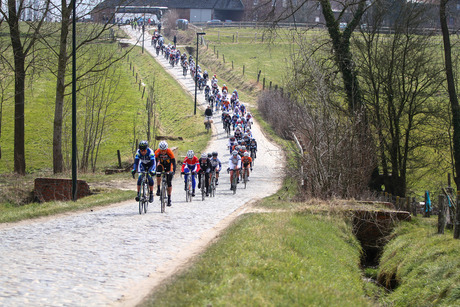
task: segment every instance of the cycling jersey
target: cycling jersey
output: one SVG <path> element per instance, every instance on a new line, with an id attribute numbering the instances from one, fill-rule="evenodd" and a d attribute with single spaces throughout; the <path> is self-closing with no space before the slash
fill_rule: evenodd
<path id="1" fill-rule="evenodd" d="M 213 171 L 215 168 L 217 173 L 221 168 L 221 162 L 219 158 L 213 158 L 210 160 L 212 169 Z"/>
<path id="2" fill-rule="evenodd" d="M 243 156 L 241 159 L 242 165 L 245 167 L 251 166 L 252 164 L 252 159 L 251 157 L 247 157 Z"/>
<path id="3" fill-rule="evenodd" d="M 167 172 L 171 171 L 171 165 L 173 168 L 174 173 L 176 170 L 176 162 L 174 154 L 171 149 L 167 148 L 165 152 L 163 154 L 160 149 L 155 150 L 155 155 L 157 163 L 157 165 L 161 165 L 164 166 L 165 171 Z"/>
<path id="4" fill-rule="evenodd" d="M 187 156 L 184 160 L 182 164 L 181 172 L 184 172 L 185 167 L 187 167 L 190 172 L 198 172 L 200 169 L 200 164 L 198 158 L 195 156 L 194 155 L 192 159 L 189 159 Z"/>
<path id="5" fill-rule="evenodd" d="M 154 172 L 156 167 L 155 158 L 155 156 L 153 150 L 149 148 L 147 148 L 146 154 L 142 155 L 139 149 L 136 152 L 135 159 L 133 167 L 133 170 L 139 172 L 143 170 L 147 170 L 150 172 Z"/>
<path id="6" fill-rule="evenodd" d="M 233 155 L 229 158 L 229 169 L 234 170 L 236 168 L 241 168 L 241 158 L 238 154 L 235 158 Z"/>

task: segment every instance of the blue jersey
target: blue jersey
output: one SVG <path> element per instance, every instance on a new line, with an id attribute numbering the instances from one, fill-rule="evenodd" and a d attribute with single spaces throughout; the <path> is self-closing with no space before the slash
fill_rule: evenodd
<path id="1" fill-rule="evenodd" d="M 133 170 L 136 171 L 148 170 L 150 172 L 154 172 L 156 167 L 156 163 L 154 151 L 152 149 L 148 148 L 147 147 L 147 151 L 145 155 L 142 155 L 139 149 L 137 150 L 133 167 Z"/>

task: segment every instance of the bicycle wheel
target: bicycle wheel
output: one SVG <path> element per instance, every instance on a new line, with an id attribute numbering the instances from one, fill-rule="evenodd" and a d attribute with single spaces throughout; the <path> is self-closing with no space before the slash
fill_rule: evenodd
<path id="1" fill-rule="evenodd" d="M 191 173 L 188 179 L 188 185 L 189 201 L 191 202 L 193 198 L 192 193 L 192 175 Z"/>
<path id="2" fill-rule="evenodd" d="M 166 198 L 166 188 L 165 184 L 166 184 L 165 180 L 163 180 L 160 193 L 160 197 L 161 213 L 163 213 L 165 212 Z"/>
<path id="3" fill-rule="evenodd" d="M 243 180 L 244 184 L 244 188 L 246 189 L 247 183 L 247 173 L 248 172 L 244 171 Z"/>
<path id="4" fill-rule="evenodd" d="M 213 174 L 211 181 L 211 188 L 210 186 L 211 190 L 211 197 L 215 197 L 216 181 L 215 175 Z"/>
<path id="5" fill-rule="evenodd" d="M 236 192 L 237 186 L 237 182 L 238 178 L 237 174 L 234 174 L 233 179 L 233 183 L 232 181 L 233 185 L 233 194 L 237 193 Z"/>
<path id="6" fill-rule="evenodd" d="M 206 178 L 204 174 L 203 173 L 201 180 L 202 178 L 201 183 L 201 187 L 202 199 L 204 202 L 206 195 Z"/>
<path id="7" fill-rule="evenodd" d="M 143 178 L 141 189 L 141 194 L 139 200 L 139 214 L 143 214 L 142 213 L 144 210 L 144 200 L 146 196 L 146 185 Z"/>
<path id="8" fill-rule="evenodd" d="M 191 174 L 189 174 L 187 178 L 186 185 L 186 192 L 185 190 L 186 196 L 186 202 L 191 202 Z"/>

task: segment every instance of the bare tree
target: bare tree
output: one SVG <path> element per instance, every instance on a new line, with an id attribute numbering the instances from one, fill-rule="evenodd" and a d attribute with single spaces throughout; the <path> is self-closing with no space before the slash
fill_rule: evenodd
<path id="1" fill-rule="evenodd" d="M 312 52 L 303 52 L 294 59 L 291 76 L 287 83 L 290 98 L 281 95 L 279 91 L 274 93 L 267 90 L 259 99 L 258 104 L 261 112 L 273 126 L 278 133 L 286 138 L 291 139 L 293 134 L 300 140 L 304 147 L 305 156 L 297 155 L 298 162 L 292 167 L 291 172 L 299 182 L 305 181 L 308 188 L 305 192 L 315 197 L 327 198 L 334 197 L 359 197 L 367 190 L 367 186 L 372 170 L 375 166 L 374 152 L 372 139 L 368 136 L 366 143 L 361 136 L 368 134 L 358 131 L 364 127 L 360 121 L 362 118 L 358 113 L 351 117 L 342 115 L 349 113 L 335 107 L 340 104 L 337 100 L 341 100 L 340 96 L 335 95 L 336 82 L 340 80 L 330 78 L 328 70 L 323 69 L 322 59 L 316 59 L 311 56 Z M 299 171 L 303 165 L 303 174 Z"/>
<path id="2" fill-rule="evenodd" d="M 355 54 L 359 60 L 362 83 L 363 96 L 368 112 L 369 119 L 376 132 L 376 140 L 379 148 L 380 166 L 383 173 L 383 182 L 386 190 L 394 195 L 405 196 L 407 181 L 407 171 L 416 168 L 421 165 L 421 158 L 418 154 L 423 146 L 427 146 L 434 141 L 433 134 L 429 132 L 433 122 L 439 114 L 439 110 L 436 106 L 437 93 L 444 79 L 440 73 L 442 69 L 437 54 L 433 53 L 432 38 L 429 32 L 419 36 L 418 24 L 424 11 L 423 7 L 409 3 L 399 5 L 400 13 L 395 20 L 393 35 L 379 34 L 377 29 L 381 28 L 382 24 L 372 24 L 373 31 L 364 31 L 354 42 L 358 50 Z M 384 19 L 376 18 L 377 23 Z"/>
<path id="3" fill-rule="evenodd" d="M 123 93 L 119 88 L 120 76 L 121 71 L 115 64 L 111 67 L 101 72 L 90 74 L 87 79 L 88 86 L 84 86 L 83 95 L 85 103 L 85 109 L 82 115 L 82 125 L 83 129 L 82 134 L 82 146 L 80 168 L 85 171 L 90 167 L 93 172 L 95 172 L 98 155 L 100 146 L 107 134 L 111 125 L 116 119 L 116 115 L 121 112 L 121 107 L 116 104 Z"/>
<path id="4" fill-rule="evenodd" d="M 71 45 L 68 41 L 72 21 L 71 17 L 72 9 L 75 0 L 61 0 L 60 6 L 53 7 L 57 19 L 60 19 L 59 40 L 56 40 L 56 36 L 49 36 L 44 42 L 57 58 L 57 66 L 55 65 L 56 61 L 51 61 L 49 68 L 52 73 L 56 75 L 56 87 L 55 110 L 53 130 L 53 169 L 54 173 L 59 173 L 63 171 L 62 140 L 64 97 L 69 94 L 67 90 L 71 84 L 70 80 L 65 80 L 69 73 L 69 61 L 72 56 Z M 89 51 L 88 47 L 90 44 L 93 48 L 95 42 L 103 43 L 105 39 L 104 36 L 110 33 L 113 35 L 115 26 L 113 22 L 116 14 L 111 14 L 105 24 L 86 24 L 78 28 L 78 39 L 76 50 L 79 59 L 85 59 Z M 104 51 L 103 56 L 99 55 L 97 57 L 101 60 L 90 65 L 81 65 L 76 78 L 80 81 L 85 79 L 88 74 L 106 69 L 129 53 L 130 48 L 120 55 L 114 50 L 98 48 Z M 88 4 L 84 1 L 79 1 L 76 6 L 78 11 L 89 12 Z M 88 15 L 84 14 L 77 17 L 82 20 Z M 99 49 L 92 48 L 92 53 Z"/>
<path id="5" fill-rule="evenodd" d="M 9 65 L 14 69 L 15 81 L 15 92 L 14 99 L 15 103 L 14 126 L 14 172 L 24 176 L 26 170 L 25 149 L 25 137 L 24 132 L 25 124 L 24 120 L 25 102 L 25 91 L 26 73 L 29 68 L 33 66 L 33 61 L 26 62 L 32 53 L 33 49 L 40 37 L 43 36 L 43 26 L 48 15 L 51 1 L 47 0 L 39 2 L 32 2 L 24 0 L 2 0 L 0 3 L 0 16 L 8 25 L 10 32 L 10 36 L 14 59 Z M 22 17 L 30 13 L 33 15 L 29 22 L 21 22 Z"/>

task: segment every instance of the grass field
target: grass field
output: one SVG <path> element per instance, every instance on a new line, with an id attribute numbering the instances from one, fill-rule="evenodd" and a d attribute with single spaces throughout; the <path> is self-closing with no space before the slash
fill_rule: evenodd
<path id="1" fill-rule="evenodd" d="M 197 258 L 193 266 L 158 289 L 142 306 L 372 306 L 374 302 L 366 297 L 359 267 L 360 255 L 360 248 L 350 229 L 343 220 L 320 215 L 305 214 L 301 212 L 246 214 L 240 218 L 202 255 Z"/>
<path id="2" fill-rule="evenodd" d="M 171 147 L 175 146 L 179 147 L 179 152 L 184 153 L 189 147 L 198 150 L 204 147 L 210 137 L 203 132 L 200 116 L 193 116 L 193 101 L 190 95 L 184 92 L 162 68 L 149 56 L 140 52 L 141 48 L 136 48 L 129 54 L 129 61 L 125 60 L 118 64 L 118 73 L 120 77 L 120 84 L 116 90 L 119 94 L 119 98 L 113 106 L 113 114 L 112 123 L 107 129 L 100 148 L 98 169 L 117 165 L 117 150 L 120 150 L 123 162 L 132 160 L 134 144 L 136 140 L 146 139 L 146 112 L 145 105 L 149 87 L 155 78 L 155 91 L 157 95 L 157 121 L 159 130 L 156 135 L 177 136 L 183 137 L 184 141 L 171 141 Z M 28 85 L 25 109 L 26 168 L 29 173 L 39 170 L 49 170 L 52 166 L 52 144 L 54 108 L 55 80 L 49 75 L 43 74 L 36 82 L 32 82 Z M 13 168 L 13 124 L 14 105 L 10 99 L 3 106 L 2 135 L 2 158 L 0 162 L 0 173 L 11 172 Z M 64 139 L 64 154 L 68 166 L 70 162 L 70 133 L 71 121 L 69 108 L 70 101 L 67 100 Z M 77 138 L 80 143 L 82 139 L 83 118 L 79 118 L 80 124 L 77 128 L 79 132 Z M 139 85 L 141 81 L 148 87 L 142 99 L 142 85 L 139 91 Z M 81 113 L 83 101 L 82 96 L 77 96 L 77 103 Z M 136 83 L 136 73 L 139 77 Z"/>
<path id="3" fill-rule="evenodd" d="M 460 259 L 459 255 L 460 247 L 460 240 L 453 239 L 452 231 L 448 230 L 442 235 L 437 235 L 437 216 L 429 219 L 419 217 L 408 223 L 403 223 L 396 229 L 394 239 L 387 245 L 378 271 L 379 279 L 384 284 L 390 285 L 395 280 L 398 287 L 382 298 L 382 303 L 389 306 L 460 306 L 460 300 Z"/>

